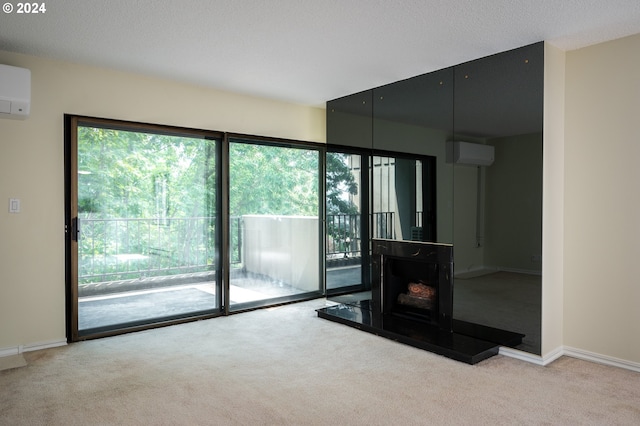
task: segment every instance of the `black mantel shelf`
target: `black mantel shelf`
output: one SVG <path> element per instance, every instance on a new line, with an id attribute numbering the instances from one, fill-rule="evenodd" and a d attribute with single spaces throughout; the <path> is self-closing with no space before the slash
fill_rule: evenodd
<path id="1" fill-rule="evenodd" d="M 354 304 L 342 304 L 323 308 L 316 310 L 319 317 L 353 327 L 374 334 L 435 353 L 452 359 L 470 364 L 475 364 L 497 354 L 500 346 L 514 346 L 520 343 L 524 335 L 453 319 L 453 332 L 449 333 L 441 330 L 436 326 L 406 318 L 393 314 L 386 314 L 374 313 L 370 308 L 370 301 L 365 300 Z"/>

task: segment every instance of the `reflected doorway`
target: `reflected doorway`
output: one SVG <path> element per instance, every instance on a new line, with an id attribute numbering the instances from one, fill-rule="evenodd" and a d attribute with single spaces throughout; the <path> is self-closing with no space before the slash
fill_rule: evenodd
<path id="1" fill-rule="evenodd" d="M 436 193 L 435 188 L 436 174 L 435 157 L 422 156 L 378 155 L 342 149 L 329 148 L 326 158 L 326 293 L 332 300 L 342 303 L 357 303 L 371 298 L 371 285 L 370 238 L 423 241 L 436 241 Z"/>

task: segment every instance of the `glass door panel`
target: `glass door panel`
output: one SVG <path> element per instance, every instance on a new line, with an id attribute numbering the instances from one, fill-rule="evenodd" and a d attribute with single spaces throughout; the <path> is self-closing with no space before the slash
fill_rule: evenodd
<path id="1" fill-rule="evenodd" d="M 110 128 L 90 122 L 79 122 L 77 128 L 77 247 L 77 333 L 82 336 L 216 312 L 221 306 L 218 256 L 215 248 L 218 238 L 217 163 L 217 141 L 198 137 L 163 134 L 145 130 Z"/>
<path id="2" fill-rule="evenodd" d="M 365 171 L 368 169 L 367 165 L 368 157 L 353 153 L 327 152 L 326 158 L 326 290 L 328 295 L 363 289 L 363 261 L 368 258 L 368 221 L 362 219 L 362 197 L 361 197 L 363 162 Z"/>
<path id="3" fill-rule="evenodd" d="M 252 141 L 231 139 L 229 146 L 229 246 L 231 262 L 229 284 L 229 304 L 232 311 L 284 301 L 300 299 L 302 295 L 321 293 L 320 270 L 319 175 L 320 165 L 320 154 L 318 150 L 296 147 L 267 145 Z"/>

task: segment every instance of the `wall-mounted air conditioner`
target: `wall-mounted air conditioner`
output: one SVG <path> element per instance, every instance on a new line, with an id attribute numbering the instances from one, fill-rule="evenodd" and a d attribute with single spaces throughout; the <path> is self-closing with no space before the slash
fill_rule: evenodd
<path id="1" fill-rule="evenodd" d="M 0 118 L 23 119 L 28 118 L 30 111 L 31 89 L 31 73 L 29 69 L 0 64 Z"/>
<path id="2" fill-rule="evenodd" d="M 482 166 L 488 166 L 494 163 L 495 151 L 494 146 L 460 141 L 449 141 L 447 144 L 447 162 L 451 163 Z"/>

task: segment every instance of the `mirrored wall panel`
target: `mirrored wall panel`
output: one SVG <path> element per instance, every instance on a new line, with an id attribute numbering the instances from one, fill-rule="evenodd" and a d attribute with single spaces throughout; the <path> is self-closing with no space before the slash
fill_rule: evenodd
<path id="1" fill-rule="evenodd" d="M 419 159 L 399 156 L 387 156 L 373 155 L 370 173 L 371 177 L 372 238 L 379 239 L 422 241 L 432 241 L 436 233 L 435 221 L 429 219 L 434 210 L 432 206 L 434 199 L 429 198 L 430 191 L 425 191 L 425 187 L 435 185 L 432 181 L 435 175 L 431 172 L 436 159 L 421 156 Z"/>
<path id="2" fill-rule="evenodd" d="M 446 144 L 453 136 L 454 117 L 453 112 L 454 75 L 453 68 L 447 68 L 373 89 L 373 148 L 377 151 L 386 151 L 405 154 L 409 153 L 418 156 L 428 156 L 430 160 L 417 166 L 412 165 L 409 157 L 398 164 L 404 179 L 410 179 L 403 175 L 412 173 L 411 169 L 424 167 L 424 177 L 429 183 L 423 186 L 421 180 L 417 183 L 420 195 L 428 205 L 427 210 L 418 205 L 417 210 L 425 220 L 422 240 L 432 242 L 453 243 L 453 165 L 447 162 Z M 402 239 L 411 239 L 409 232 L 404 232 Z"/>
<path id="3" fill-rule="evenodd" d="M 542 155 L 544 60 L 543 43 L 533 45 L 455 66 L 454 124 L 456 147 L 454 175 L 454 224 L 455 293 L 454 317 L 472 322 L 525 334 L 519 349 L 540 354 L 542 243 Z"/>
<path id="4" fill-rule="evenodd" d="M 542 147 L 544 68 L 544 43 L 535 44 L 411 78 L 327 102 L 327 141 L 329 145 L 370 148 L 370 229 L 372 238 L 379 237 L 453 244 L 454 264 L 454 319 L 524 335 L 521 343 L 513 344 L 519 349 L 540 355 L 542 244 Z"/>
<path id="5" fill-rule="evenodd" d="M 373 94 L 373 90 L 368 90 L 362 92 L 340 98 L 327 102 L 327 144 L 370 149 L 372 146 L 372 125 L 371 121 L 373 108 L 372 98 Z"/>

